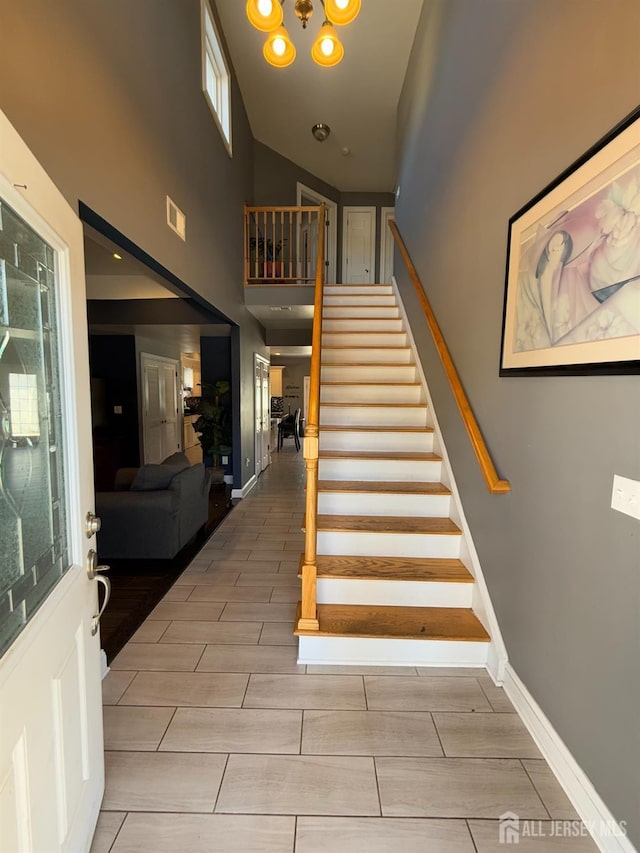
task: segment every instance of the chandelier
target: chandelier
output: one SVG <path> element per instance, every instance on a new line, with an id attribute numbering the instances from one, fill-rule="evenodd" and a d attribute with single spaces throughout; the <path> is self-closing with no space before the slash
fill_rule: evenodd
<path id="1" fill-rule="evenodd" d="M 286 0 L 248 0 L 246 7 L 247 16 L 251 24 L 259 30 L 268 34 L 263 50 L 263 54 L 267 62 L 276 67 L 286 67 L 294 61 L 296 56 L 296 49 L 283 23 L 283 5 Z M 323 6 L 325 19 L 311 48 L 311 56 L 316 63 L 324 67 L 330 67 L 338 64 L 344 56 L 344 48 L 337 35 L 336 26 L 344 26 L 352 22 L 360 12 L 361 0 L 320 0 Z M 305 30 L 313 12 L 313 0 L 295 0 L 294 11 Z"/>

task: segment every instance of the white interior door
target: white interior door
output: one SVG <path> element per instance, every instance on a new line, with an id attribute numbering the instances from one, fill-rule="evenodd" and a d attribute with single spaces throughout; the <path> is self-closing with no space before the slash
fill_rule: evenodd
<path id="1" fill-rule="evenodd" d="M 85 515 L 94 508 L 88 358 L 82 224 L 8 121 L 0 111 L 0 431 L 0 851 L 88 851 L 103 794 L 104 780 L 99 636 L 96 632 L 97 586 L 86 570 L 89 549 L 96 546 L 90 529 L 85 537 Z"/>
<path id="2" fill-rule="evenodd" d="M 343 272 L 342 279 L 344 284 L 364 284 L 373 283 L 375 279 L 375 249 L 376 211 L 375 207 L 360 207 L 344 206 L 343 211 Z"/>
<path id="3" fill-rule="evenodd" d="M 269 363 L 254 353 L 254 374 L 255 378 L 254 391 L 255 425 L 255 472 L 257 477 L 270 463 L 269 445 L 270 439 L 270 401 L 269 378 Z"/>
<path id="4" fill-rule="evenodd" d="M 394 254 L 394 239 L 389 226 L 389 221 L 394 218 L 395 207 L 382 207 L 381 212 L 380 256 L 380 283 L 391 283 L 393 274 Z"/>
<path id="5" fill-rule="evenodd" d="M 158 463 L 182 447 L 178 406 L 178 361 L 146 353 L 141 353 L 141 367 L 143 410 L 143 454 L 145 464 Z"/>

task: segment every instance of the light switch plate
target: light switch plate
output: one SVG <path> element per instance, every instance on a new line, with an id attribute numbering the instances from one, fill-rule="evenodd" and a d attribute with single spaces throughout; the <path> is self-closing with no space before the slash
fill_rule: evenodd
<path id="1" fill-rule="evenodd" d="M 123 412 L 123 407 L 120 405 L 115 405 L 114 408 L 114 414 L 122 414 Z"/>
<path id="2" fill-rule="evenodd" d="M 611 508 L 640 520 L 640 482 L 614 474 L 611 504 Z"/>

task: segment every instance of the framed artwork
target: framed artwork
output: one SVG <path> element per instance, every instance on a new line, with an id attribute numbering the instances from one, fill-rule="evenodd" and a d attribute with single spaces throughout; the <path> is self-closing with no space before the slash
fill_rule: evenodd
<path id="1" fill-rule="evenodd" d="M 640 373 L 640 111 L 639 107 L 509 220 L 509 227 L 500 375 L 559 375 Z"/>

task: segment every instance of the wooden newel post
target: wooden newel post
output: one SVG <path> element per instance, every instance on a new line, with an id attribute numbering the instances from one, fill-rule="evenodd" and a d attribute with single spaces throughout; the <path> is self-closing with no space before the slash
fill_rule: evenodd
<path id="1" fill-rule="evenodd" d="M 298 630 L 319 630 L 316 602 L 317 568 L 316 542 L 317 526 L 317 493 L 318 471 L 318 426 L 314 424 L 309 426 L 305 432 L 303 452 L 306 469 L 305 547 L 303 564 L 301 568 L 302 586 L 301 615 L 297 625 Z"/>

